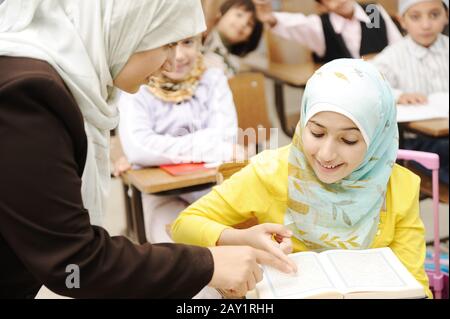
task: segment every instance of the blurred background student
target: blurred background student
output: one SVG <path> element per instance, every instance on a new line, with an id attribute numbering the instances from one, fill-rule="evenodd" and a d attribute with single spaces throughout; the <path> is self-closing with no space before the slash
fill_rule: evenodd
<path id="1" fill-rule="evenodd" d="M 296 13 L 273 12 L 271 0 L 253 0 L 256 6 L 258 18 L 264 23 L 268 25 L 273 33 L 286 39 L 294 41 L 307 47 L 312 51 L 316 62 L 323 63 L 340 58 L 358 58 L 380 52 L 388 45 L 399 41 L 402 37 L 401 33 L 389 15 L 381 5 L 362 5 L 353 0 L 316 0 L 320 4 L 324 13 L 320 15 L 316 14 L 307 15 Z M 369 17 L 378 15 L 379 19 L 372 19 Z M 378 27 L 372 24 L 379 22 Z"/>
<path id="2" fill-rule="evenodd" d="M 448 24 L 448 0 L 399 0 L 399 11 L 401 26 L 409 33 L 403 40 L 387 48 L 372 61 L 384 75 L 394 89 L 394 94 L 398 104 L 422 104 L 427 102 L 427 96 L 434 93 L 449 91 L 449 37 L 441 33 Z M 449 141 L 448 137 L 436 138 L 415 135 L 408 133 L 404 138 L 405 148 L 415 150 L 437 153 L 440 157 L 440 181 L 449 184 L 449 162 Z"/>
<path id="3" fill-rule="evenodd" d="M 227 0 L 219 7 L 219 14 L 214 25 L 208 32 L 204 44 L 203 52 L 205 57 L 205 64 L 209 67 L 217 67 L 223 69 L 228 79 L 240 71 L 240 58 L 257 49 L 263 32 L 263 26 L 256 16 L 256 10 L 255 6 L 251 0 Z"/>
<path id="4" fill-rule="evenodd" d="M 131 164 L 141 167 L 196 162 L 214 163 L 232 160 L 237 132 L 237 117 L 232 95 L 226 77 L 221 69 L 205 67 L 203 57 L 200 53 L 201 37 L 197 36 L 176 42 L 173 72 L 163 72 L 158 76 L 152 77 L 148 85 L 142 86 L 136 94 L 122 93 L 119 102 L 121 117 L 119 133 L 125 154 Z M 210 189 L 185 194 L 166 196 L 143 194 L 143 206 L 147 240 L 152 243 L 172 241 L 166 232 L 166 228 L 188 204 L 194 201 Z"/>

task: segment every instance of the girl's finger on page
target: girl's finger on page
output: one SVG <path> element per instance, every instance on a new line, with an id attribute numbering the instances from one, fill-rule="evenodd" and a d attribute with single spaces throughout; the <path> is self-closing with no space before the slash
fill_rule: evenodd
<path id="1" fill-rule="evenodd" d="M 251 277 L 250 275 L 249 278 L 247 281 L 247 291 L 253 290 L 255 288 L 256 284 L 256 278 L 254 273 Z"/>
<path id="2" fill-rule="evenodd" d="M 296 272 L 297 270 L 296 264 L 282 251 L 279 244 L 272 242 L 267 248 L 267 250 L 278 258 L 283 262 L 287 264 L 291 271 L 292 272 Z"/>
<path id="3" fill-rule="evenodd" d="M 283 240 L 279 243 L 280 247 L 280 248 L 285 254 L 289 254 L 292 253 L 293 249 L 293 247 L 292 242 L 290 238 L 283 238 Z"/>
<path id="4" fill-rule="evenodd" d="M 253 273 L 255 280 L 256 283 L 260 282 L 263 278 L 263 270 L 259 267 L 261 266 L 257 266 L 258 269 L 255 269 L 253 272 Z"/>
<path id="5" fill-rule="evenodd" d="M 292 273 L 292 269 L 287 263 L 283 261 L 279 258 L 268 252 L 260 249 L 255 249 L 256 258 L 258 263 L 262 265 L 266 265 L 279 270 L 286 273 Z"/>

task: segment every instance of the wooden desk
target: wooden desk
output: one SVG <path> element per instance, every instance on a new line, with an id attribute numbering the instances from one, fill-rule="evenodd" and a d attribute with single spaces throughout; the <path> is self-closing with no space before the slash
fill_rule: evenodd
<path id="1" fill-rule="evenodd" d="M 126 181 L 134 186 L 143 193 L 152 194 L 179 189 L 216 182 L 217 169 L 210 169 L 203 171 L 201 171 L 190 174 L 178 176 L 173 176 L 159 168 L 146 168 L 148 169 L 136 170 L 132 170 L 127 172 L 124 177 Z"/>
<path id="2" fill-rule="evenodd" d="M 124 190 L 127 225 L 127 236 L 141 244 L 146 243 L 147 239 L 145 232 L 145 226 L 142 203 L 142 193 L 147 194 L 159 194 L 161 195 L 174 194 L 174 190 L 178 194 L 202 189 L 213 186 L 216 182 L 217 169 L 210 169 L 186 175 L 178 176 L 173 176 L 166 172 L 158 168 L 148 168 L 139 170 L 131 170 L 123 174 L 122 179 Z"/>
<path id="3" fill-rule="evenodd" d="M 404 148 L 403 135 L 403 131 L 410 131 L 419 134 L 431 137 L 439 138 L 440 137 L 448 137 L 449 131 L 449 124 L 448 119 L 435 119 L 405 123 L 399 123 L 400 135 L 400 148 Z M 429 197 L 432 197 L 432 179 L 427 175 L 421 171 L 411 166 L 406 165 L 408 168 L 421 177 L 421 193 Z M 439 198 L 441 202 L 448 204 L 449 201 L 448 196 L 448 185 L 440 182 L 439 189 Z"/>
<path id="4" fill-rule="evenodd" d="M 449 135 L 449 119 L 444 118 L 442 119 L 435 119 L 420 121 L 411 122 L 406 124 L 406 129 L 422 134 L 433 137 L 444 137 Z"/>
<path id="5" fill-rule="evenodd" d="M 321 65 L 313 62 L 310 62 L 298 64 L 287 64 L 270 62 L 266 57 L 253 55 L 252 56 L 243 60 L 244 66 L 255 72 L 260 72 L 274 81 L 274 85 L 275 103 L 277 114 L 279 118 L 282 130 L 287 136 L 292 137 L 295 130 L 295 124 L 287 118 L 285 110 L 284 99 L 283 85 L 288 85 L 295 88 L 305 88 L 307 81 Z M 290 116 L 294 118 L 299 118 L 299 115 Z"/>
<path id="6" fill-rule="evenodd" d="M 403 123 L 398 123 L 399 131 L 399 138 L 400 136 L 399 144 L 399 148 L 404 148 L 404 132 L 407 131 L 431 137 L 435 137 L 435 138 L 448 136 L 449 132 L 449 124 L 448 119 L 432 119 L 428 120 L 418 121 Z"/>

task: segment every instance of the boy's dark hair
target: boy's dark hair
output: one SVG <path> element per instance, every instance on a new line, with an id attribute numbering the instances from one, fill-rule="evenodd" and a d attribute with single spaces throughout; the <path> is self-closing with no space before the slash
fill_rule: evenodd
<path id="1" fill-rule="evenodd" d="M 253 14 L 255 24 L 252 33 L 247 41 L 232 45 L 230 48 L 230 52 L 235 55 L 242 57 L 256 49 L 262 36 L 263 30 L 263 25 L 256 17 L 256 8 L 252 0 L 227 0 L 222 4 L 220 8 L 220 12 L 222 16 L 229 10 L 234 7 L 244 8 L 244 10 Z"/>

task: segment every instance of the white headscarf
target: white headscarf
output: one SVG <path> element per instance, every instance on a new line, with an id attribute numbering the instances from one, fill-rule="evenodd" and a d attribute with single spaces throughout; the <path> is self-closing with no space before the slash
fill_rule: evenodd
<path id="1" fill-rule="evenodd" d="M 133 53 L 160 47 L 200 33 L 206 29 L 200 0 L 13 0 L 5 0 L 0 6 L 0 55 L 35 58 L 46 61 L 51 64 L 63 79 L 76 100 L 85 120 L 85 128 L 88 139 L 88 153 L 83 177 L 82 192 L 84 205 L 89 210 L 92 224 L 102 224 L 103 199 L 108 190 L 110 174 L 109 165 L 109 133 L 118 123 L 118 110 L 112 102 L 114 96 L 113 81 Z"/>
<path id="2" fill-rule="evenodd" d="M 399 3 L 399 13 L 401 16 L 412 6 L 419 3 L 429 1 L 431 0 L 400 0 Z M 448 10 L 449 2 L 448 0 L 442 0 Z"/>

